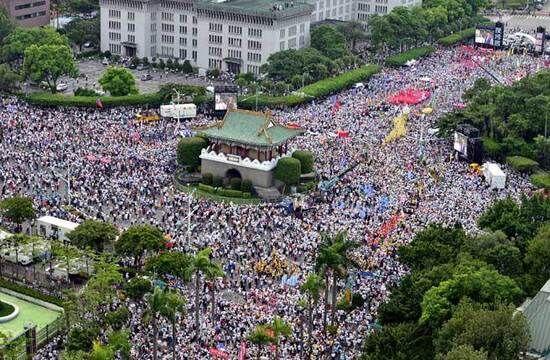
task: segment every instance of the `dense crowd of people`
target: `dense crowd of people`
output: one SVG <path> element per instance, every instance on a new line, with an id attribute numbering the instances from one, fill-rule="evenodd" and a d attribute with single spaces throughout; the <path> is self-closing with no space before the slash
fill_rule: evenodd
<path id="1" fill-rule="evenodd" d="M 190 128 L 213 120 L 200 116 L 181 125 L 165 120 L 153 125 L 137 125 L 133 120 L 136 109 L 118 108 L 99 110 L 37 108 L 13 98 L 3 98 L 0 104 L 0 124 L 3 128 L 3 138 L 0 144 L 0 198 L 21 194 L 33 197 L 38 213 L 80 222 L 82 214 L 114 223 L 121 229 L 140 223 L 150 223 L 162 229 L 176 242 L 173 251 L 191 252 L 209 246 L 226 273 L 217 283 L 216 318 L 204 311 L 201 316 L 202 332 L 197 339 L 192 325 L 193 301 L 188 301 L 188 321 L 178 321 L 177 338 L 173 339 L 169 322 L 160 325 L 160 358 L 169 358 L 171 345 L 174 341 L 180 359 L 206 359 L 211 348 L 216 348 L 236 359 L 244 341 L 249 356 L 259 350 L 245 339 L 253 326 L 268 322 L 277 314 L 292 325 L 294 335 L 280 344 L 280 358 L 299 359 L 305 343 L 300 330 L 305 320 L 297 305 L 301 297 L 299 285 L 313 268 L 321 233 L 346 230 L 349 238 L 361 244 L 351 255 L 363 266 L 340 285 L 366 298 L 365 305 L 349 313 L 337 311 L 338 328 L 336 336 L 325 336 L 321 330 L 322 306 L 318 307 L 313 341 L 315 358 L 355 359 L 359 357 L 362 339 L 374 326 L 378 307 L 387 297 L 390 289 L 407 271 L 395 255 L 396 247 L 409 242 L 415 234 L 429 223 L 460 224 L 469 232 L 477 232 L 476 219 L 495 199 L 532 192 L 528 179 L 503 166 L 507 176 L 507 187 L 499 191 L 490 190 L 480 176 L 470 171 L 469 164 L 454 157 L 451 141 L 437 137 L 433 130 L 440 115 L 453 110 L 461 100 L 462 93 L 481 77 L 493 80 L 487 70 L 511 80 L 537 71 L 543 64 L 536 58 L 470 50 L 484 66 L 464 66 L 464 48 L 441 50 L 412 66 L 393 70 L 386 69 L 371 78 L 364 87 L 344 91 L 331 98 L 312 102 L 296 109 L 273 111 L 273 116 L 281 123 L 297 123 L 307 132 L 292 142 L 293 147 L 313 151 L 316 171 L 324 179 L 330 179 L 357 162 L 324 197 L 305 195 L 303 217 L 293 216 L 276 204 L 234 205 L 213 202 L 178 191 L 173 182 L 177 138 L 183 127 Z M 132 359 L 152 359 L 152 327 L 141 320 L 146 304 L 125 300 L 131 314 Z M 431 98 L 419 105 L 391 105 L 387 100 L 391 94 L 406 88 L 430 89 Z M 257 262 L 271 263 L 277 258 L 276 266 L 285 266 L 285 276 L 295 275 L 299 280 L 290 286 L 281 277 L 257 272 Z M 384 138 L 392 129 L 392 119 L 408 111 L 405 135 L 395 141 L 383 143 Z M 42 350 L 35 359 L 54 359 L 58 353 L 56 343 Z M 192 288 L 174 278 L 168 284 L 192 299 Z M 430 115 L 421 113 L 426 106 L 434 109 Z M 203 309 L 210 305 L 206 296 L 200 304 Z M 189 232 L 187 216 L 189 208 L 192 212 Z M 345 137 L 335 136 L 338 130 L 347 133 Z"/>

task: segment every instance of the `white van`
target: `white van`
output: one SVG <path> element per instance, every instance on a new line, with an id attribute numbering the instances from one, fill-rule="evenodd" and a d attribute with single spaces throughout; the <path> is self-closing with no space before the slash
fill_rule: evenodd
<path id="1" fill-rule="evenodd" d="M 49 239 L 58 240 L 65 242 L 70 242 L 66 235 L 77 227 L 80 224 L 69 221 L 61 219 L 51 216 L 43 216 L 36 220 L 34 225 L 33 234 Z"/>

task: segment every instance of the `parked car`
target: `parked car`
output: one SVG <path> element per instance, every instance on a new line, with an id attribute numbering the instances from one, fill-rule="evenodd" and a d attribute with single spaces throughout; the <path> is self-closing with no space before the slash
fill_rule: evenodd
<path id="1" fill-rule="evenodd" d="M 149 74 L 143 74 L 140 79 L 143 81 L 147 81 L 152 80 L 152 75 L 148 73 Z"/>
<path id="2" fill-rule="evenodd" d="M 86 48 L 90 48 L 94 47 L 94 44 L 91 42 L 87 42 L 83 44 L 83 47 Z"/>
<path id="3" fill-rule="evenodd" d="M 56 89 L 57 91 L 62 92 L 67 90 L 68 89 L 68 85 L 64 83 L 59 83 L 58 85 L 57 83 Z"/>
<path id="4" fill-rule="evenodd" d="M 102 63 L 104 65 L 109 65 L 109 62 L 107 58 L 103 58 Z"/>

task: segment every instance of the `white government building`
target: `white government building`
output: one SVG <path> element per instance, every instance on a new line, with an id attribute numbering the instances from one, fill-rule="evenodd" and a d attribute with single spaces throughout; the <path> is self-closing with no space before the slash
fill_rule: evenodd
<path id="1" fill-rule="evenodd" d="M 259 74 L 260 67 L 271 54 L 281 50 L 302 48 L 310 45 L 310 24 L 316 22 L 328 19 L 348 21 L 355 20 L 366 22 L 368 16 L 376 13 L 385 15 L 394 7 L 420 5 L 422 0 L 307 0 L 307 2 L 262 0 L 228 0 L 224 1 L 192 0 L 100 0 L 101 34 L 101 50 L 128 57 L 135 56 L 141 58 L 175 58 L 182 62 L 187 59 L 193 65 L 203 69 L 218 69 L 235 73 L 248 72 Z"/>

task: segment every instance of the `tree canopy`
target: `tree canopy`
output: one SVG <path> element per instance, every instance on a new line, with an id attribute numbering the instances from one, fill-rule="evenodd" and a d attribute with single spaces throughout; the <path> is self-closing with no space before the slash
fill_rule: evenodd
<path id="1" fill-rule="evenodd" d="M 66 75 L 73 77 L 77 75 L 78 71 L 77 67 L 74 61 L 71 49 L 65 45 L 41 45 L 39 46 L 34 44 L 25 49 L 25 55 L 23 67 L 26 76 L 36 82 L 45 81 L 53 94 L 57 91 L 57 81 L 61 76 Z"/>
<path id="2" fill-rule="evenodd" d="M 90 219 L 91 220 L 86 220 L 69 233 L 67 235 L 70 241 L 76 246 L 84 249 L 89 247 L 98 252 L 102 252 L 106 245 L 113 245 L 115 239 L 118 234 L 118 231 L 112 224 L 101 221 Z"/>
<path id="3" fill-rule="evenodd" d="M 343 34 L 334 27 L 329 25 L 322 25 L 313 28 L 311 31 L 311 47 L 319 51 L 323 55 L 333 60 L 337 59 L 349 54 L 346 45 L 346 40 Z"/>
<path id="4" fill-rule="evenodd" d="M 41 45 L 60 46 L 69 46 L 67 38 L 59 33 L 51 27 L 37 27 L 27 28 L 17 27 L 5 38 L 2 48 L 2 57 L 7 61 L 19 60 L 23 58 L 26 49 L 32 45 L 41 46 Z"/>
<path id="5" fill-rule="evenodd" d="M 145 224 L 143 225 L 136 225 L 129 228 L 121 234 L 118 240 L 115 244 L 115 250 L 119 255 L 133 257 L 135 266 L 141 264 L 141 260 L 146 251 L 155 253 L 164 248 L 166 243 L 163 232 L 159 229 L 150 225 Z"/>
<path id="6" fill-rule="evenodd" d="M 2 215 L 10 221 L 16 224 L 21 225 L 24 221 L 32 219 L 35 217 L 35 212 L 32 201 L 30 198 L 18 196 L 13 197 L 5 199 L 0 202 L 0 210 Z"/>
<path id="7" fill-rule="evenodd" d="M 120 67 L 112 67 L 107 68 L 98 81 L 101 85 L 104 91 L 109 93 L 113 96 L 123 96 L 131 94 L 137 94 L 138 92 L 135 79 L 132 73 L 128 70 L 124 68 Z"/>

